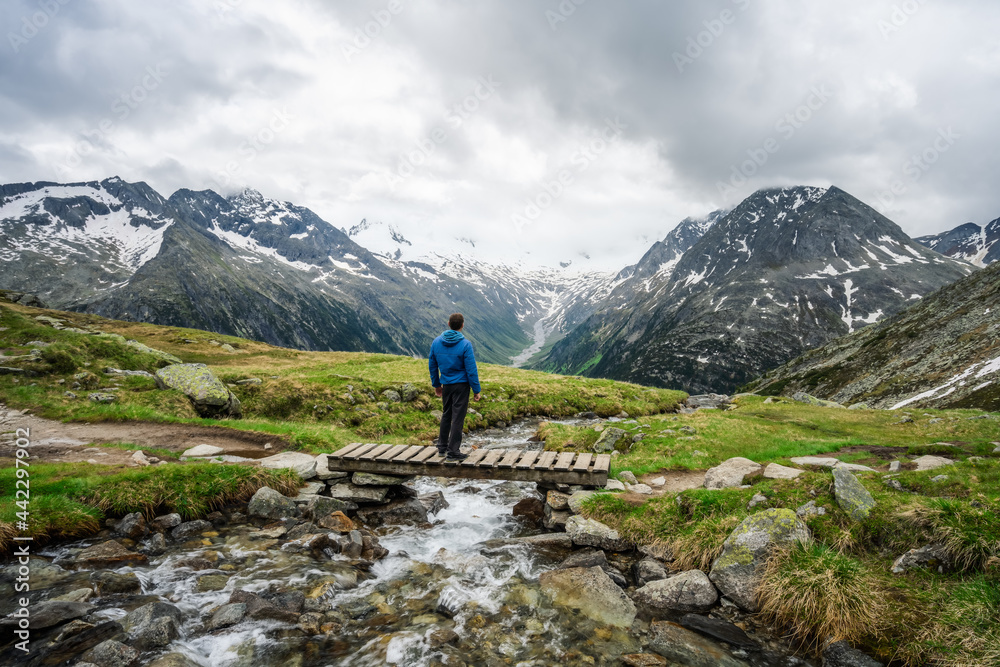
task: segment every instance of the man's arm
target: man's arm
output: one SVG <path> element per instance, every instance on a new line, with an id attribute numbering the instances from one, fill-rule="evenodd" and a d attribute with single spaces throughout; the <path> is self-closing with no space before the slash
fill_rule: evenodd
<path id="1" fill-rule="evenodd" d="M 432 386 L 436 389 L 441 386 L 439 375 L 439 368 L 438 363 L 432 350 L 429 355 L 429 362 L 428 362 L 430 377 Z"/>
<path id="2" fill-rule="evenodd" d="M 471 342 L 467 347 L 463 356 L 464 358 L 465 370 L 469 380 L 469 383 L 475 395 L 475 399 L 478 400 L 481 390 L 476 362 Z"/>

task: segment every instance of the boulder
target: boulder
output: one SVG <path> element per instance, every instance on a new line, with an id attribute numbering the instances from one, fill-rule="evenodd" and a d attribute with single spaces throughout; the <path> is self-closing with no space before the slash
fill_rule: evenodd
<path id="1" fill-rule="evenodd" d="M 651 582 L 665 579 L 670 575 L 665 567 L 657 560 L 647 557 L 635 563 L 632 567 L 632 573 L 637 586 L 641 587 Z"/>
<path id="2" fill-rule="evenodd" d="M 925 471 L 934 470 L 946 466 L 954 464 L 954 461 L 943 457 L 937 456 L 926 455 L 913 460 L 917 467 L 917 471 Z"/>
<path id="3" fill-rule="evenodd" d="M 721 645 L 711 641 L 675 623 L 664 621 L 655 621 L 650 625 L 649 648 L 671 661 L 687 667 L 748 667 L 747 663 L 732 656 Z"/>
<path id="4" fill-rule="evenodd" d="M 790 480 L 795 479 L 805 471 L 794 468 L 783 466 L 775 463 L 771 463 L 763 470 L 763 477 L 769 479 L 779 479 Z"/>
<path id="5" fill-rule="evenodd" d="M 845 470 L 851 472 L 876 472 L 873 468 L 859 464 L 848 463 L 844 462 L 839 462 L 833 468 Z"/>
<path id="6" fill-rule="evenodd" d="M 421 502 L 415 498 L 400 499 L 387 504 L 359 509 L 356 516 L 368 526 L 376 527 L 386 525 L 411 525 L 427 523 L 428 519 L 426 510 Z"/>
<path id="7" fill-rule="evenodd" d="M 641 484 L 636 484 L 632 485 L 628 488 L 628 492 L 643 495 L 652 495 L 653 489 L 648 485 L 639 483 Z"/>
<path id="8" fill-rule="evenodd" d="M 316 496 L 308 501 L 305 505 L 302 512 L 303 516 L 308 519 L 316 520 L 337 511 L 344 512 L 357 510 L 358 506 L 354 502 L 349 502 L 335 498 L 330 498 L 322 496 Z"/>
<path id="9" fill-rule="evenodd" d="M 195 458 L 208 457 L 212 457 L 224 454 L 226 450 L 220 447 L 208 445 L 209 444 L 201 444 L 186 450 L 180 455 L 183 457 Z"/>
<path id="10" fill-rule="evenodd" d="M 148 651 L 164 647 L 180 637 L 179 623 L 170 617 L 159 617 L 139 626 L 129 637 L 130 645 L 142 651 Z"/>
<path id="11" fill-rule="evenodd" d="M 94 595 L 93 589 L 89 588 L 79 588 L 62 595 L 50 599 L 53 601 L 82 602 L 88 602 Z"/>
<path id="12" fill-rule="evenodd" d="M 627 451 L 631 445 L 631 439 L 624 437 L 628 434 L 625 430 L 612 427 L 604 430 L 592 447 L 592 451 L 599 453 L 603 453 L 613 451 Z"/>
<path id="13" fill-rule="evenodd" d="M 93 605 L 82 602 L 77 602 L 51 600 L 36 603 L 30 606 L 29 626 L 30 630 L 38 630 L 56 626 L 71 620 L 86 616 L 93 609 Z M 4 619 L 2 624 L 6 626 L 15 626 L 17 621 L 9 617 Z"/>
<path id="14" fill-rule="evenodd" d="M 572 513 L 577 514 L 581 512 L 584 501 L 595 495 L 596 491 L 577 491 L 570 495 L 567 501 L 568 508 Z"/>
<path id="15" fill-rule="evenodd" d="M 248 505 L 248 514 L 252 517 L 271 519 L 291 518 L 298 516 L 298 511 L 294 502 L 276 491 L 268 487 L 262 487 L 252 497 Z"/>
<path id="16" fill-rule="evenodd" d="M 653 487 L 663 487 L 666 483 L 666 478 L 662 476 L 649 480 L 648 484 Z"/>
<path id="17" fill-rule="evenodd" d="M 236 396 L 203 364 L 186 364 L 178 363 L 158 370 L 155 375 L 156 382 L 161 389 L 171 388 L 180 391 L 189 397 L 196 411 L 201 417 L 233 417 L 238 418 L 242 416 L 241 405 Z"/>
<path id="18" fill-rule="evenodd" d="M 639 607 L 655 617 L 674 612 L 702 612 L 710 609 L 718 602 L 718 592 L 706 574 L 699 570 L 691 570 L 668 578 L 653 581 L 636 590 L 633 598 Z"/>
<path id="19" fill-rule="evenodd" d="M 846 407 L 841 404 L 835 402 L 821 399 L 814 397 L 804 392 L 797 392 L 792 395 L 792 399 L 799 402 L 821 407 L 836 408 L 844 409 Z"/>
<path id="20" fill-rule="evenodd" d="M 147 556 L 131 551 L 115 540 L 109 541 L 97 544 L 87 548 L 78 553 L 75 559 L 75 565 L 92 568 L 103 568 L 112 566 L 139 563 L 146 563 Z"/>
<path id="21" fill-rule="evenodd" d="M 316 456 L 299 452 L 283 452 L 258 460 L 261 467 L 269 469 L 292 469 L 301 479 L 306 480 L 316 477 L 316 467 L 317 463 Z"/>
<path id="22" fill-rule="evenodd" d="M 892 572 L 897 575 L 913 569 L 927 569 L 936 570 L 941 573 L 950 568 L 951 560 L 946 549 L 941 545 L 929 545 L 915 549 L 912 549 L 898 558 L 892 565 Z"/>
<path id="23" fill-rule="evenodd" d="M 341 479 L 350 476 L 350 473 L 341 471 L 331 471 L 329 468 L 329 459 L 327 454 L 321 454 L 316 456 L 316 464 L 315 471 L 317 479 L 325 481 L 333 479 Z"/>
<path id="24" fill-rule="evenodd" d="M 110 639 L 97 645 L 84 656 L 86 660 L 92 662 L 100 667 L 131 667 L 137 664 L 140 655 L 139 651 L 116 640 Z"/>
<path id="25" fill-rule="evenodd" d="M 630 628 L 636 616 L 636 609 L 634 604 L 600 567 L 552 570 L 542 573 L 539 578 L 539 583 L 542 589 L 552 600 L 555 605 L 575 610 L 601 624 L 624 628 Z"/>
<path id="26" fill-rule="evenodd" d="M 884 667 L 883 663 L 877 661 L 852 647 L 844 641 L 837 641 L 828 646 L 823 653 L 822 667 Z"/>
<path id="27" fill-rule="evenodd" d="M 825 467 L 832 468 L 836 466 L 841 462 L 838 459 L 830 457 L 821 457 L 807 456 L 805 457 L 797 457 L 791 458 L 791 462 L 796 465 L 804 466 Z"/>
<path id="28" fill-rule="evenodd" d="M 606 569 L 608 562 L 605 553 L 598 549 L 590 548 L 586 548 L 574 552 L 558 565 L 556 569 L 582 568 L 599 567 Z"/>
<path id="29" fill-rule="evenodd" d="M 115 532 L 124 537 L 135 540 L 140 538 L 148 532 L 146 522 L 142 514 L 137 512 L 129 514 L 122 518 L 115 526 Z"/>
<path id="30" fill-rule="evenodd" d="M 119 621 L 126 633 L 131 633 L 138 628 L 154 620 L 161 618 L 170 618 L 180 625 L 183 621 L 183 615 L 179 608 L 171 604 L 160 601 L 147 604 L 132 611 Z"/>
<path id="31" fill-rule="evenodd" d="M 94 586 L 99 596 L 122 594 L 131 594 L 141 592 L 141 583 L 135 573 L 131 572 L 123 574 L 101 570 L 91 573 L 90 580 Z"/>
<path id="32" fill-rule="evenodd" d="M 544 533 L 537 535 L 515 538 L 513 542 L 528 545 L 534 549 L 553 552 L 560 552 L 570 550 L 574 547 L 571 538 L 565 533 Z"/>
<path id="33" fill-rule="evenodd" d="M 155 659 L 147 664 L 146 667 L 200 667 L 199 664 L 193 661 L 183 654 L 179 653 L 169 653 Z"/>
<path id="34" fill-rule="evenodd" d="M 383 391 L 381 395 L 388 401 L 393 403 L 397 403 L 401 402 L 401 398 L 400 393 L 394 390 L 388 389 Z"/>
<path id="35" fill-rule="evenodd" d="M 178 526 L 182 523 L 182 517 L 177 513 L 170 513 L 172 514 L 162 515 L 155 518 L 150 522 L 150 528 L 161 533 Z"/>
<path id="36" fill-rule="evenodd" d="M 428 515 L 433 515 L 450 506 L 441 490 L 431 493 L 418 496 L 418 500 L 423 504 Z"/>
<path id="37" fill-rule="evenodd" d="M 515 504 L 512 511 L 513 516 L 518 517 L 527 524 L 535 527 L 539 526 L 544 518 L 544 510 L 545 504 L 539 498 L 533 497 L 524 498 Z"/>
<path id="38" fill-rule="evenodd" d="M 756 592 L 766 560 L 775 548 L 799 543 L 808 544 L 813 540 L 808 527 L 791 510 L 774 508 L 762 511 L 744 519 L 724 542 L 722 554 L 712 563 L 710 579 L 722 593 L 746 611 L 758 612 Z"/>
<path id="39" fill-rule="evenodd" d="M 329 490 L 331 497 L 342 500 L 354 503 L 382 503 L 386 501 L 389 489 L 389 487 L 381 486 L 359 486 L 346 482 L 330 485 Z"/>
<path id="40" fill-rule="evenodd" d="M 625 487 L 624 483 L 618 480 L 613 479 L 609 479 L 606 483 L 604 488 L 608 491 L 624 491 Z"/>
<path id="41" fill-rule="evenodd" d="M 242 621 L 247 614 L 247 604 L 243 603 L 232 603 L 223 605 L 216 610 L 206 625 L 210 630 L 214 630 L 232 626 Z"/>
<path id="42" fill-rule="evenodd" d="M 401 485 L 409 482 L 413 480 L 413 476 L 405 476 L 385 475 L 363 472 L 354 472 L 351 478 L 352 483 L 359 486 L 386 486 Z"/>
<path id="43" fill-rule="evenodd" d="M 852 473 L 845 469 L 837 467 L 833 471 L 835 496 L 841 509 L 857 522 L 867 519 L 871 511 L 875 506 L 875 501 L 871 495 Z"/>
<path id="44" fill-rule="evenodd" d="M 349 533 L 357 528 L 354 522 L 341 511 L 335 511 L 326 516 L 320 517 L 316 520 L 319 527 L 339 533 Z"/>
<path id="45" fill-rule="evenodd" d="M 745 458 L 737 457 L 730 459 L 707 471 L 704 484 L 706 489 L 718 489 L 738 487 L 744 485 L 746 479 L 751 479 L 760 475 L 763 469 L 762 465 Z"/>
<path id="46" fill-rule="evenodd" d="M 592 519 L 587 519 L 577 515 L 572 515 L 566 522 L 566 531 L 576 546 L 590 546 L 609 551 L 624 551 L 632 548 L 632 544 L 626 540 L 620 538 L 618 531 L 612 529 L 604 524 Z"/>
<path id="47" fill-rule="evenodd" d="M 634 474 L 630 471 L 626 470 L 619 473 L 618 476 L 618 480 L 626 484 L 637 484 L 638 481 Z"/>
<path id="48" fill-rule="evenodd" d="M 196 536 L 200 536 L 204 532 L 213 530 L 214 526 L 208 520 L 196 520 L 182 523 L 171 531 L 171 537 L 176 540 L 180 541 L 189 539 Z"/>
<path id="49" fill-rule="evenodd" d="M 759 648 L 758 644 L 745 633 L 742 629 L 730 622 L 712 617 L 694 614 L 686 614 L 679 621 L 682 626 L 718 641 L 724 642 L 735 647 L 745 649 L 755 649 Z"/>
<path id="50" fill-rule="evenodd" d="M 555 490 L 549 490 L 546 495 L 546 503 L 554 510 L 561 511 L 565 511 L 569 509 L 568 501 L 570 497 L 569 495 Z"/>
<path id="51" fill-rule="evenodd" d="M 411 402 L 417 399 L 419 395 L 419 391 L 412 383 L 404 383 L 400 389 L 401 398 L 403 402 Z"/>
<path id="52" fill-rule="evenodd" d="M 543 517 L 542 524 L 545 529 L 550 530 L 557 530 L 565 527 L 566 523 L 571 515 L 569 511 L 558 511 L 553 509 L 550 505 L 546 504 L 543 510 Z"/>

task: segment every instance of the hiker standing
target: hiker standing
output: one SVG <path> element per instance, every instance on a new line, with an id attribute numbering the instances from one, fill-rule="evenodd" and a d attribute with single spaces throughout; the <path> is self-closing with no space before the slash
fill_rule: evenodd
<path id="1" fill-rule="evenodd" d="M 437 448 L 440 455 L 447 455 L 448 460 L 461 460 L 468 457 L 460 452 L 464 423 L 469 403 L 469 394 L 471 389 L 477 402 L 481 399 L 481 390 L 473 347 L 461 332 L 464 326 L 464 318 L 461 313 L 451 314 L 448 322 L 449 328 L 433 341 L 429 356 L 429 371 L 436 395 L 443 399 L 443 411 Z"/>

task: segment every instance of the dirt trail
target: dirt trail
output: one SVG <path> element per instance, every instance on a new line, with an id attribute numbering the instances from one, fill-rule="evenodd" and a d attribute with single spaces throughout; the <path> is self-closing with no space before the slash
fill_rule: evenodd
<path id="1" fill-rule="evenodd" d="M 223 427 L 143 422 L 66 423 L 42 418 L 0 405 L 0 459 L 11 457 L 14 449 L 13 439 L 16 429 L 30 429 L 31 454 L 39 462 L 77 462 L 92 461 L 108 465 L 135 465 L 126 450 L 108 447 L 90 447 L 94 443 L 128 443 L 143 449 L 148 448 L 166 449 L 178 453 L 203 443 L 225 449 L 226 454 L 251 458 L 258 458 L 280 452 L 288 447 L 288 442 L 279 436 L 269 434 L 235 430 Z"/>

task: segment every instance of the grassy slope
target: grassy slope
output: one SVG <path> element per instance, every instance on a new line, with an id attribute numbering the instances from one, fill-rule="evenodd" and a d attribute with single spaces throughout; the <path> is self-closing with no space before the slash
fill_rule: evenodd
<path id="1" fill-rule="evenodd" d="M 806 519 L 818 543 L 812 548 L 779 554 L 770 565 L 761 596 L 766 618 L 795 629 L 809 642 L 837 636 L 909 664 L 1000 665 L 1000 456 L 991 454 L 1000 436 L 1000 423 L 975 411 L 913 411 L 913 422 L 901 424 L 899 412 L 834 410 L 789 402 L 765 404 L 762 398 L 744 397 L 733 411 L 703 411 L 690 415 L 659 415 L 616 426 L 647 436 L 628 453 L 614 458 L 613 472 L 629 469 L 636 473 L 707 468 L 735 456 L 790 465 L 789 457 L 835 452 L 849 447 L 880 446 L 906 448 L 895 453 L 844 453 L 838 458 L 877 466 L 896 458 L 946 452 L 961 462 L 945 470 L 903 473 L 897 478 L 909 492 L 902 493 L 885 486 L 879 473 L 859 476 L 879 504 L 867 522 L 853 522 L 836 506 L 830 472 L 808 472 L 795 481 L 756 480 L 750 489 L 694 490 L 655 498 L 640 504 L 619 494 L 601 494 L 589 502 L 585 512 L 640 542 L 662 542 L 672 547 L 680 567 L 710 568 L 726 537 L 742 519 L 767 506 L 794 509 L 812 500 L 827 509 L 827 515 Z M 920 571 L 897 577 L 889 572 L 893 559 L 908 550 L 936 542 L 946 544 L 960 566 L 947 575 Z M 586 449 L 599 435 L 594 429 L 553 425 L 545 427 L 547 448 Z M 750 511 L 748 502 L 758 492 L 769 498 L 766 504 Z M 963 443 L 957 450 L 931 444 L 942 441 Z M 695 435 L 680 431 L 682 427 L 693 427 Z M 931 481 L 940 474 L 948 475 L 945 481 Z"/>

